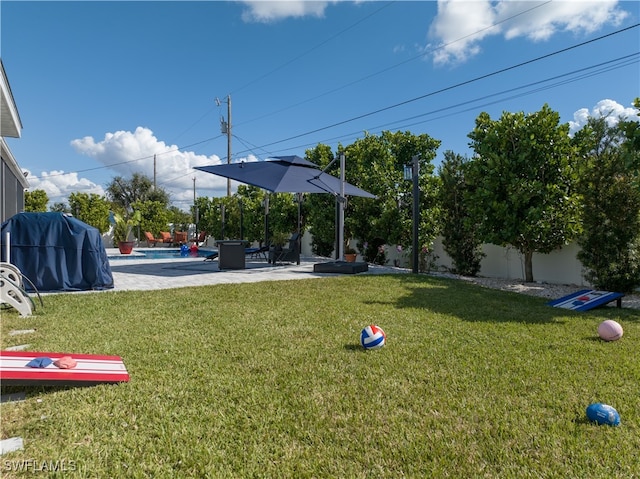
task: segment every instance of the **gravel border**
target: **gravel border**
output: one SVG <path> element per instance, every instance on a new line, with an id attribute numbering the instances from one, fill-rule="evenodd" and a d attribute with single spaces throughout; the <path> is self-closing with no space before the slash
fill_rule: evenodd
<path id="1" fill-rule="evenodd" d="M 550 300 L 557 299 L 575 292 L 587 288 L 584 286 L 565 284 L 537 283 L 527 283 L 520 280 L 512 280 L 483 277 L 472 277 L 456 275 L 451 273 L 430 273 L 434 276 L 446 277 L 474 283 L 488 288 L 497 289 L 546 298 Z M 640 294 L 627 294 L 622 299 L 622 308 L 635 309 L 640 310 Z M 615 307 L 615 301 L 606 305 L 610 307 Z"/>

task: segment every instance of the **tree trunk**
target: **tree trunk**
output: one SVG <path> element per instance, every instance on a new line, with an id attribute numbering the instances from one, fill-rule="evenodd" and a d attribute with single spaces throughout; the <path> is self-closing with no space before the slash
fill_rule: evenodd
<path id="1" fill-rule="evenodd" d="M 525 267 L 525 282 L 529 283 L 535 281 L 533 280 L 533 276 L 532 261 L 533 251 L 525 251 L 524 255 Z"/>

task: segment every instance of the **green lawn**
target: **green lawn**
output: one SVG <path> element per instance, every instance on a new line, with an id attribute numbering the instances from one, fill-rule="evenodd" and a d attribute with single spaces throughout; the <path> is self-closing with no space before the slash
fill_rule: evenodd
<path id="1" fill-rule="evenodd" d="M 2 437 L 22 436 L 26 448 L 0 458 L 3 477 L 30 477 L 34 474 L 8 471 L 20 461 L 68 461 L 64 477 L 188 478 L 192 477 L 363 478 L 628 478 L 640 475 L 640 311 L 604 307 L 587 313 L 574 313 L 547 306 L 544 299 L 487 289 L 464 282 L 426 276 L 401 274 L 353 276 L 141 292 L 110 292 L 45 296 L 45 305 L 34 318 L 21 318 L 11 311 L 2 311 L 2 348 L 28 342 L 33 350 L 122 355 L 132 379 L 129 383 L 81 388 L 17 388 L 28 392 L 26 402 L 2 404 Z M 584 409 L 592 402 L 611 403 L 621 414 L 620 427 L 598 426 L 587 421 Z M 387 331 L 387 345 L 378 351 L 364 351 L 359 345 L 359 330 L 373 322 Z M 616 319 L 626 330 L 622 340 L 606 344 L 597 337 L 596 328 L 603 319 Z M 7 336 L 11 329 L 36 328 L 30 336 Z"/>

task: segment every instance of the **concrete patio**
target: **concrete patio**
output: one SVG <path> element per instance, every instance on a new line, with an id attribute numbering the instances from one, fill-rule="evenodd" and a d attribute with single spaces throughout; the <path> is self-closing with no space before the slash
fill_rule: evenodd
<path id="1" fill-rule="evenodd" d="M 141 255 L 120 255 L 117 249 L 107 248 L 115 287 L 109 291 L 165 289 L 220 284 L 317 278 L 340 275 L 335 273 L 314 273 L 314 264 L 332 261 L 328 258 L 318 257 L 301 257 L 301 265 L 293 264 L 273 265 L 262 259 L 246 258 L 246 269 L 232 270 L 219 270 L 217 260 L 205 262 L 203 257 L 185 257 L 166 259 L 148 259 Z M 411 270 L 386 266 L 369 265 L 369 270 L 360 274 L 375 274 L 406 273 Z"/>

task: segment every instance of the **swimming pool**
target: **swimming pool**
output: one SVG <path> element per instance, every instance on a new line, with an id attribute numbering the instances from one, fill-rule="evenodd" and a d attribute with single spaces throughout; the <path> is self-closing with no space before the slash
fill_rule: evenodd
<path id="1" fill-rule="evenodd" d="M 112 260 L 129 259 L 133 260 L 138 259 L 165 259 L 198 257 L 205 258 L 213 253 L 217 253 L 217 250 L 211 249 L 198 249 L 197 252 L 193 252 L 189 251 L 188 255 L 183 255 L 180 249 L 157 248 L 149 249 L 142 249 L 134 248 L 131 255 L 116 255 L 108 256 L 108 259 Z"/>

